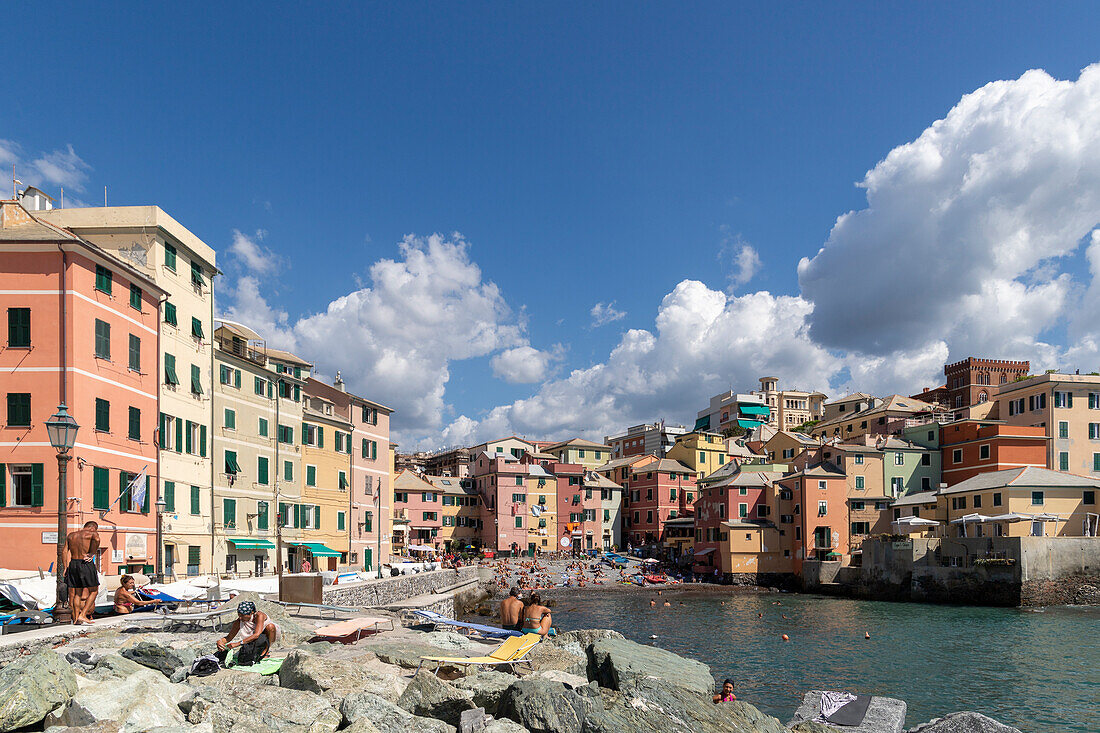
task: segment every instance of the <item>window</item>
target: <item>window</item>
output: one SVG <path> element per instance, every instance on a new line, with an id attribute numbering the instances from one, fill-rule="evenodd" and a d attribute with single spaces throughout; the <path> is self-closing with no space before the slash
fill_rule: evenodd
<path id="1" fill-rule="evenodd" d="M 518 485 L 522 486 L 524 482 L 523 477 L 521 476 L 516 476 L 515 479 L 515 484 Z"/>
<path id="2" fill-rule="evenodd" d="M 522 523 L 523 519 L 522 516 L 517 516 L 516 515 L 514 524 L 515 528 L 522 528 Z"/>
<path id="3" fill-rule="evenodd" d="M 338 483 L 340 491 L 346 491 L 349 486 L 345 471 L 339 471 L 338 476 Z"/>
<path id="4" fill-rule="evenodd" d="M 225 529 L 232 529 L 236 527 L 236 499 L 225 498 L 223 501 L 223 524 Z"/>
<path id="5" fill-rule="evenodd" d="M 269 426 L 267 418 L 258 418 L 258 435 L 261 437 L 268 437 L 269 433 L 268 430 Z"/>
<path id="6" fill-rule="evenodd" d="M 234 476 L 240 472 L 240 469 L 236 459 L 236 452 L 226 450 L 224 453 L 224 473 Z"/>
<path id="7" fill-rule="evenodd" d="M 7 425 L 10 427 L 31 427 L 31 393 L 9 393 L 7 396 Z"/>
<path id="8" fill-rule="evenodd" d="M 254 378 L 254 394 L 261 396 L 265 396 L 266 390 L 266 380 L 258 376 Z"/>
<path id="9" fill-rule="evenodd" d="M 1069 471 L 1069 452 L 1059 452 L 1059 470 L 1064 471 Z"/>
<path id="10" fill-rule="evenodd" d="M 861 476 L 855 476 L 855 488 L 859 490 L 865 489 L 865 477 Z"/>
<path id="11" fill-rule="evenodd" d="M 190 515 L 200 515 L 200 487 L 196 486 L 190 486 Z"/>
<path id="12" fill-rule="evenodd" d="M 953 463 L 957 464 L 962 462 L 963 458 L 963 451 L 960 449 L 954 449 L 952 455 Z"/>
<path id="13" fill-rule="evenodd" d="M 343 433 L 339 431 L 334 431 L 335 438 L 335 452 L 344 452 L 343 445 Z"/>
<path id="14" fill-rule="evenodd" d="M 179 381 L 175 371 L 176 361 L 174 356 L 165 352 L 164 359 L 165 383 L 171 385 L 178 385 Z"/>
<path id="15" fill-rule="evenodd" d="M 293 427 L 282 425 L 277 425 L 277 438 L 278 442 L 292 444 L 294 432 Z"/>
<path id="16" fill-rule="evenodd" d="M 110 324 L 96 318 L 94 329 L 95 356 L 109 361 L 111 357 L 110 336 Z"/>
<path id="17" fill-rule="evenodd" d="M 345 531 L 345 512 L 341 511 L 337 511 L 337 531 Z"/>
<path id="18" fill-rule="evenodd" d="M 931 466 L 931 455 L 928 453 L 923 453 L 921 456 L 921 466 Z"/>
<path id="19" fill-rule="evenodd" d="M 651 524 L 653 521 L 653 512 L 651 511 L 647 511 L 647 518 L 646 522 Z"/>
<path id="20" fill-rule="evenodd" d="M 1044 491 L 1031 491 L 1031 505 L 1044 505 Z"/>
<path id="21" fill-rule="evenodd" d="M 978 509 L 982 507 L 982 495 L 976 494 L 973 498 L 973 508 Z"/>
<path id="22" fill-rule="evenodd" d="M 30 323 L 30 308 L 8 308 L 8 348 L 26 348 L 31 346 Z"/>
<path id="23" fill-rule="evenodd" d="M 141 312 L 143 295 L 141 288 L 131 283 L 130 288 L 130 307 L 140 312 Z"/>
<path id="24" fill-rule="evenodd" d="M 1095 496 L 1095 490 L 1086 490 L 1083 492 L 1083 496 L 1082 503 L 1085 505 L 1095 505 L 1096 501 Z"/>
<path id="25" fill-rule="evenodd" d="M 101 432 L 110 432 L 110 405 L 108 401 L 100 398 L 96 398 L 95 403 L 95 430 Z"/>
<path id="26" fill-rule="evenodd" d="M 141 429 L 140 425 L 141 419 L 141 410 L 132 406 L 128 408 L 128 438 L 136 441 L 140 441 L 141 433 Z"/>
<path id="27" fill-rule="evenodd" d="M 219 383 L 225 385 L 231 384 L 233 371 L 229 366 L 224 365 L 220 365 L 219 370 Z"/>
<path id="28" fill-rule="evenodd" d="M 202 340 L 204 337 L 201 319 L 193 316 L 192 321 L 191 333 L 193 337 Z"/>
<path id="29" fill-rule="evenodd" d="M 1061 439 L 1065 439 L 1069 437 L 1069 426 L 1067 421 L 1059 421 L 1058 426 L 1058 437 Z"/>
<path id="30" fill-rule="evenodd" d="M 203 393 L 201 382 L 201 371 L 199 365 L 191 365 L 191 392 L 195 395 L 202 395 Z"/>
<path id="31" fill-rule="evenodd" d="M 514 493 L 512 496 L 512 503 L 522 503 L 526 502 L 526 495 L 522 493 Z"/>
<path id="32" fill-rule="evenodd" d="M 900 452 L 896 452 L 894 455 L 894 465 L 900 466 L 904 464 L 904 454 Z"/>
<path id="33" fill-rule="evenodd" d="M 1093 453 L 1093 471 L 1100 471 L 1100 453 Z"/>
<path id="34" fill-rule="evenodd" d="M 34 464 L 14 465 L 9 467 L 11 487 L 12 506 L 41 507 L 44 503 L 44 464 L 38 463 Z M 3 466 L 0 464 L 0 488 L 3 488 Z"/>
<path id="35" fill-rule="evenodd" d="M 192 261 L 191 266 L 191 280 L 193 285 L 200 287 L 205 284 L 201 266 L 196 262 Z"/>
<path id="36" fill-rule="evenodd" d="M 373 512 L 367 511 L 364 516 L 364 532 L 371 532 L 372 528 Z"/>
<path id="37" fill-rule="evenodd" d="M 861 501 L 851 501 L 850 508 L 854 511 L 859 511 L 864 510 L 865 506 L 865 502 Z"/>
<path id="38" fill-rule="evenodd" d="M 112 293 L 112 272 L 104 266 L 96 265 L 95 283 L 94 288 L 109 295 Z"/>
<path id="39" fill-rule="evenodd" d="M 990 445 L 984 444 L 979 446 L 979 460 L 986 460 L 990 458 Z"/>
<path id="40" fill-rule="evenodd" d="M 231 430 L 236 430 L 235 419 L 235 411 L 231 409 L 227 408 L 224 411 L 224 428 Z"/>
<path id="41" fill-rule="evenodd" d="M 827 505 L 827 501 L 822 500 L 818 502 L 818 516 L 826 516 L 828 509 Z"/>
<path id="42" fill-rule="evenodd" d="M 292 482 L 294 480 L 293 461 L 284 461 L 284 480 L 288 482 Z"/>
<path id="43" fill-rule="evenodd" d="M 854 455 L 853 461 L 855 465 L 864 465 L 864 456 L 860 454 Z"/>
<path id="44" fill-rule="evenodd" d="M 1072 399 L 1073 395 L 1072 392 L 1062 392 L 1054 391 L 1054 408 L 1072 408 Z"/>
<path id="45" fill-rule="evenodd" d="M 738 503 L 738 516 L 742 518 L 747 517 L 748 511 L 748 505 L 745 503 Z M 720 506 L 724 509 L 724 504 Z"/>
<path id="46" fill-rule="evenodd" d="M 1100 439 L 1100 423 L 1089 423 L 1089 439 L 1092 440 Z"/>
<path id="47" fill-rule="evenodd" d="M 921 478 L 921 487 L 922 491 L 926 491 L 931 489 L 930 478 L 926 476 Z"/>
<path id="48" fill-rule="evenodd" d="M 316 486 L 316 465 L 306 465 L 306 477 L 305 481 L 306 485 L 312 487 Z"/>
<path id="49" fill-rule="evenodd" d="M 818 483 L 818 489 L 821 490 L 826 490 L 827 488 L 827 484 L 826 480 L 819 480 Z"/>
<path id="50" fill-rule="evenodd" d="M 366 459 L 375 460 L 377 459 L 377 442 L 375 441 L 364 439 L 362 445 L 362 457 Z"/>

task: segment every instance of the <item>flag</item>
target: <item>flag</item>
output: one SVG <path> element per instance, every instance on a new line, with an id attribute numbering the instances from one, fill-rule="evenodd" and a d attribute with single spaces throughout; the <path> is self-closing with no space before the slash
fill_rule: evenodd
<path id="1" fill-rule="evenodd" d="M 141 511 L 144 507 L 147 489 L 147 475 L 145 468 L 130 482 L 128 489 L 131 499 L 131 511 Z"/>

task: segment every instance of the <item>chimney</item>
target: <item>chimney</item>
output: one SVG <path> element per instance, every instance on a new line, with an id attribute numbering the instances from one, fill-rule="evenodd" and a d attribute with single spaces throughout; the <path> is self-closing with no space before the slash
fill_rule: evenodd
<path id="1" fill-rule="evenodd" d="M 333 385 L 334 388 L 342 392 L 346 392 L 344 382 L 341 377 L 341 373 L 338 369 Z"/>

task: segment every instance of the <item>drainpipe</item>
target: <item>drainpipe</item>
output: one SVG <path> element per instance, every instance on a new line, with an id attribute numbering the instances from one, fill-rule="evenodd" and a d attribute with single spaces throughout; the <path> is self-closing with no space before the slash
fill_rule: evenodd
<path id="1" fill-rule="evenodd" d="M 161 350 L 161 325 L 163 321 L 162 312 L 163 306 L 169 299 L 165 296 L 158 301 L 157 320 L 156 355 L 157 365 L 154 374 L 157 380 L 156 397 L 156 418 L 157 432 L 162 424 L 160 417 L 161 411 L 160 366 L 162 361 Z M 159 577 L 159 582 L 164 583 L 162 512 L 158 510 L 157 514 L 156 553 L 156 571 Z M 155 443 L 156 451 L 156 469 L 158 498 L 163 499 L 163 479 L 161 473 L 161 446 L 163 442 L 163 436 L 158 433 L 158 438 Z"/>
<path id="2" fill-rule="evenodd" d="M 214 437 L 215 433 L 213 419 L 213 393 L 215 388 L 214 377 L 214 356 L 213 333 L 214 307 L 214 279 L 218 273 L 217 269 L 213 268 L 210 277 L 209 309 L 210 315 L 209 332 L 210 344 L 210 406 L 208 424 L 208 432 L 210 440 L 208 456 L 207 457 L 210 462 L 211 505 L 210 522 L 211 556 L 211 567 L 212 571 L 216 569 L 214 557 L 216 537 L 214 515 L 215 510 L 214 501 L 215 469 L 216 462 L 214 458 Z"/>

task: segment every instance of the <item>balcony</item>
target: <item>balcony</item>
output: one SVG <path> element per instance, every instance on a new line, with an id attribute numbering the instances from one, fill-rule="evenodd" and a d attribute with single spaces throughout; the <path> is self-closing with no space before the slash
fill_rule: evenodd
<path id="1" fill-rule="evenodd" d="M 266 365 L 267 361 L 266 355 L 262 352 L 250 346 L 242 340 L 237 338 L 230 339 L 218 339 L 218 345 L 221 350 L 252 362 L 262 366 Z"/>

